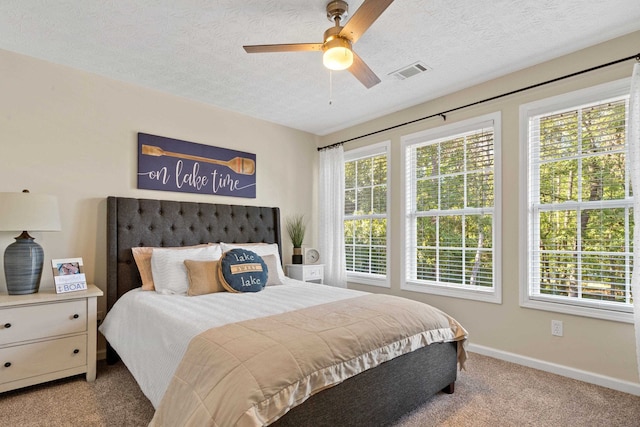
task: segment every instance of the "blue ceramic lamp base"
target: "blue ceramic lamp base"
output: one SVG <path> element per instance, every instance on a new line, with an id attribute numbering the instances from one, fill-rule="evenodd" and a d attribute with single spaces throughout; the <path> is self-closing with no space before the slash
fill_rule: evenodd
<path id="1" fill-rule="evenodd" d="M 15 238 L 16 241 L 8 246 L 5 251 L 4 258 L 4 266 L 7 290 L 8 294 L 13 295 L 30 294 L 38 292 L 42 273 L 44 256 L 42 247 L 25 231 L 19 236 Z"/>

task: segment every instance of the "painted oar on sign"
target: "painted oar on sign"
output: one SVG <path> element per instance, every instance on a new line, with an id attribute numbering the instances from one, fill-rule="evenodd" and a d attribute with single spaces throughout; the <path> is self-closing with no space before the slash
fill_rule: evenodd
<path id="1" fill-rule="evenodd" d="M 160 156 L 165 156 L 197 161 L 225 166 L 238 174 L 249 175 L 253 175 L 255 172 L 255 164 L 254 160 L 248 158 L 238 157 L 226 161 L 191 155 L 165 151 L 159 147 L 142 144 L 142 154 L 159 157 Z"/>

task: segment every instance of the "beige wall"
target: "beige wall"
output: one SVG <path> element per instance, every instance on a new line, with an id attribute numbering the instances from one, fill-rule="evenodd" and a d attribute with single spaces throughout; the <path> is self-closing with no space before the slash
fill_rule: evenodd
<path id="1" fill-rule="evenodd" d="M 53 280 L 49 267 L 51 258 L 83 257 L 88 280 L 104 290 L 106 283 L 106 197 L 110 195 L 174 200 L 270 206 L 280 206 L 282 217 L 299 212 L 311 220 L 315 207 L 314 187 L 310 178 L 315 176 L 317 157 L 317 138 L 310 134 L 261 121 L 206 105 L 0 50 L 0 192 L 17 192 L 27 187 L 31 192 L 57 195 L 60 203 L 62 232 L 32 233 L 45 250 L 45 267 L 41 288 L 53 287 Z M 252 199 L 142 190 L 136 189 L 137 155 L 137 131 L 253 153 L 257 159 L 257 197 Z M 19 232 L 0 232 L 0 247 L 3 251 Z M 0 262 L 0 292 L 6 292 L 3 267 Z M 285 261 L 291 257 L 290 244 L 283 247 Z M 99 300 L 99 310 L 105 310 L 105 297 Z M 283 239 L 288 243 L 288 236 L 284 232 Z"/>
<path id="2" fill-rule="evenodd" d="M 350 284 L 350 287 L 373 292 L 388 292 L 426 302 L 443 309 L 458 319 L 470 331 L 470 343 L 534 359 L 638 384 L 633 325 L 522 308 L 519 305 L 519 248 L 523 241 L 519 233 L 519 155 L 519 106 L 524 103 L 622 78 L 630 77 L 634 61 L 628 61 L 621 64 L 446 115 L 449 123 L 497 111 L 502 112 L 502 191 L 503 203 L 502 258 L 503 302 L 499 305 L 411 292 L 400 290 L 402 233 L 400 211 L 402 189 L 401 136 L 442 125 L 442 119 L 434 118 L 345 144 L 346 150 L 386 140 L 391 140 L 391 202 L 390 217 L 391 262 L 390 266 L 391 290 L 386 290 L 370 286 Z M 636 54 L 640 51 L 640 32 L 627 36 L 451 95 L 321 138 L 322 146 L 372 132 L 541 82 L 560 76 Z M 564 324 L 564 337 L 553 337 L 550 332 L 551 319 L 563 320 Z"/>

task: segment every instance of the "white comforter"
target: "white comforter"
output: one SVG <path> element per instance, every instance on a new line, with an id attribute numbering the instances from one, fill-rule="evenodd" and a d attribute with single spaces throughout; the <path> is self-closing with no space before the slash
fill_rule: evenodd
<path id="1" fill-rule="evenodd" d="M 109 312 L 99 329 L 119 355 L 155 408 L 157 408 L 192 338 L 210 328 L 240 321 L 276 314 L 363 295 L 364 292 L 307 283 L 285 278 L 283 285 L 269 286 L 259 293 L 231 293 L 223 292 L 194 297 L 175 295 L 162 295 L 152 291 L 133 290 L 122 296 Z"/>

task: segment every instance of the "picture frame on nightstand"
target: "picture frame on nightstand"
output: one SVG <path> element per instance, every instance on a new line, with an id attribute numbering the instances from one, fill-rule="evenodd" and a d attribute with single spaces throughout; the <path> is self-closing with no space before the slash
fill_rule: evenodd
<path id="1" fill-rule="evenodd" d="M 52 268 L 56 293 L 62 293 L 87 290 L 87 285 L 82 258 L 76 257 L 77 258 L 52 259 Z"/>

